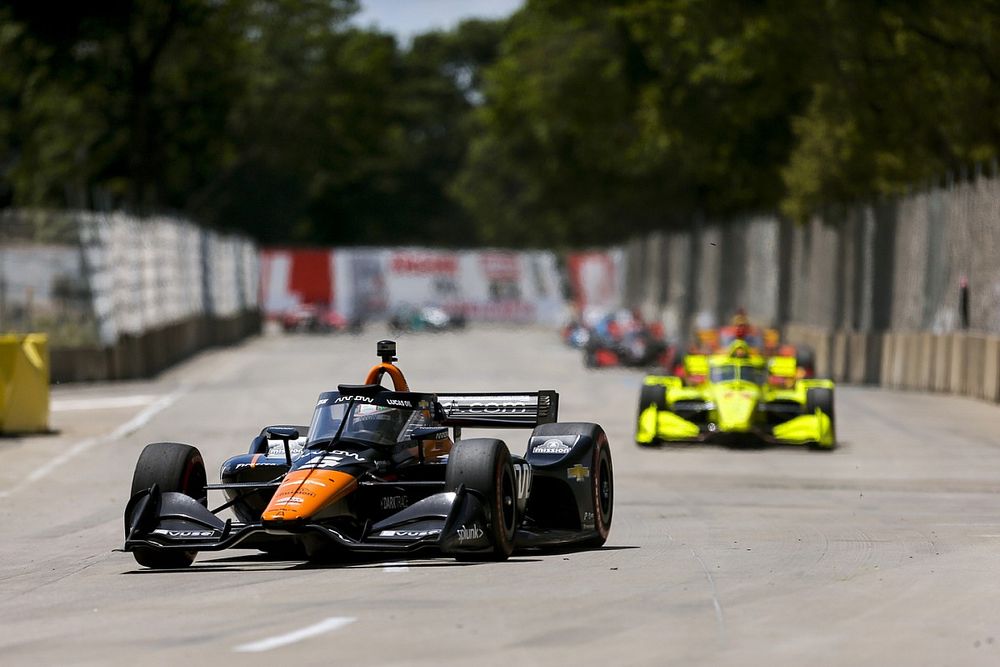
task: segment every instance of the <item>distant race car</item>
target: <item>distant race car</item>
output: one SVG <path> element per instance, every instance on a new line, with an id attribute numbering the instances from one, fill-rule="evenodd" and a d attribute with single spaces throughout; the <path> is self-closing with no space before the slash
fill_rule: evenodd
<path id="1" fill-rule="evenodd" d="M 331 309 L 318 304 L 301 304 L 282 313 L 279 318 L 283 330 L 288 333 L 295 332 L 327 333 L 340 332 L 360 333 L 363 328 L 363 321 L 359 318 L 350 319 Z"/>
<path id="2" fill-rule="evenodd" d="M 450 313 L 441 307 L 433 306 L 426 306 L 419 308 L 407 305 L 395 309 L 390 316 L 388 323 L 391 330 L 395 332 L 437 332 L 463 329 L 466 325 L 465 316 L 459 313 Z"/>
<path id="3" fill-rule="evenodd" d="M 743 312 L 739 312 L 733 319 L 733 323 L 718 328 L 700 329 L 695 332 L 694 340 L 688 349 L 688 353 L 708 355 L 724 352 L 737 340 L 744 340 L 752 351 L 766 358 L 777 357 L 795 357 L 799 377 L 810 378 L 815 376 L 815 356 L 813 350 L 805 346 L 796 346 L 781 341 L 780 331 L 773 328 L 763 328 L 751 325 Z"/>
<path id="4" fill-rule="evenodd" d="M 658 324 L 646 324 L 638 314 L 631 311 L 623 310 L 606 316 L 590 329 L 583 345 L 585 366 L 589 368 L 600 368 L 617 366 L 644 367 L 654 366 L 669 367 L 673 360 L 674 348 L 665 341 L 662 326 Z"/>
<path id="5" fill-rule="evenodd" d="M 684 359 L 685 377 L 673 376 L 647 375 L 641 388 L 635 441 L 640 445 L 653 445 L 665 442 L 694 442 L 710 440 L 733 442 L 760 441 L 775 443 L 802 444 L 827 449 L 835 447 L 834 402 L 834 382 L 824 379 L 802 379 L 794 357 L 772 357 L 767 359 L 752 352 L 744 341 L 736 340 L 725 353 L 709 355 L 689 355 Z"/>
<path id="6" fill-rule="evenodd" d="M 319 395 L 310 427 L 270 426 L 253 438 L 248 452 L 223 462 L 220 484 L 208 484 L 201 452 L 192 446 L 176 443 L 147 444 L 137 463 L 125 515 L 125 551 L 131 552 L 139 564 L 155 569 L 190 566 L 198 552 L 240 547 L 309 558 L 347 552 L 406 554 L 428 551 L 464 559 L 505 560 L 514 549 L 575 546 L 596 548 L 606 541 L 612 518 L 614 490 L 611 451 L 604 431 L 597 423 L 557 422 L 558 395 L 555 391 L 449 394 L 411 392 L 395 360 L 395 342 L 382 340 L 377 347 L 383 362 L 372 368 L 363 385 L 344 385 Z M 504 441 L 493 438 L 459 439 L 463 428 L 531 428 L 525 456 L 511 455 Z M 223 491 L 228 499 L 210 510 L 206 499 L 209 491 Z M 383 375 L 391 376 L 393 391 L 380 385 Z M 218 513 L 230 508 L 236 518 L 222 519 Z"/>
<path id="7" fill-rule="evenodd" d="M 590 328 L 577 321 L 571 321 L 563 326 L 560 332 L 560 336 L 564 343 L 576 349 L 581 349 L 585 348 L 590 338 Z"/>

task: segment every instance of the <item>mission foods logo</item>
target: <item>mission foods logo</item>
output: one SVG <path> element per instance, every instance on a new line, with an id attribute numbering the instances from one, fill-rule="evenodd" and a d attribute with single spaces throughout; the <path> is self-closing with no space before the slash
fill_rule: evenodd
<path id="1" fill-rule="evenodd" d="M 558 439 L 550 439 L 533 448 L 532 453 L 536 454 L 559 455 L 565 455 L 571 451 L 571 447 Z"/>

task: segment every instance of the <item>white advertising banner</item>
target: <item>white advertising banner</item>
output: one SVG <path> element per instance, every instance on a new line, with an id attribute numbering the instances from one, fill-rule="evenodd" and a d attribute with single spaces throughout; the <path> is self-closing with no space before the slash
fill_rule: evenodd
<path id="1" fill-rule="evenodd" d="M 347 317 L 380 318 L 406 306 L 436 306 L 474 321 L 556 324 L 564 308 L 555 254 L 543 251 L 472 250 L 446 250 L 408 247 L 403 248 L 345 248 L 330 250 L 330 266 L 327 272 L 317 270 L 316 262 L 305 255 L 319 250 L 262 250 L 262 296 L 266 314 L 275 316 L 304 302 L 301 276 L 310 276 L 315 281 L 333 283 L 327 296 L 315 289 L 313 302 L 329 308 Z M 312 262 L 311 271 L 303 267 Z"/>

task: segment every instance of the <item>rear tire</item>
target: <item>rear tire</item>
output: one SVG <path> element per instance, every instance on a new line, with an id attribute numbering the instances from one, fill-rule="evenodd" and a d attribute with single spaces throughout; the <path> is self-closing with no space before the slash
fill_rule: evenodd
<path id="1" fill-rule="evenodd" d="M 504 442 L 496 439 L 480 438 L 458 441 L 450 451 L 446 474 L 446 488 L 450 491 L 456 490 L 461 485 L 482 495 L 486 502 L 493 547 L 491 551 L 482 553 L 456 554 L 457 560 L 489 560 L 502 561 L 507 559 L 513 551 L 515 534 L 517 525 L 516 486 L 509 450 Z"/>
<path id="2" fill-rule="evenodd" d="M 796 349 L 796 366 L 806 372 L 806 377 L 814 377 L 815 373 L 815 353 L 811 348 L 805 347 L 800 347 Z"/>
<path id="3" fill-rule="evenodd" d="M 141 453 L 136 465 L 131 488 L 132 495 L 156 485 L 161 492 L 177 492 L 190 496 L 207 507 L 206 488 L 207 478 L 203 459 L 198 449 L 189 445 L 178 443 L 164 442 L 148 444 Z M 135 548 L 132 553 L 139 565 L 155 569 L 170 569 L 190 566 L 196 558 L 197 551 L 170 551 L 147 548 Z"/>

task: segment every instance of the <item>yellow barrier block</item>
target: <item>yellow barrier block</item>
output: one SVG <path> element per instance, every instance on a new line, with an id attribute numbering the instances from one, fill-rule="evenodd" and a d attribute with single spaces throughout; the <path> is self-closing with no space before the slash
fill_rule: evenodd
<path id="1" fill-rule="evenodd" d="M 24 335 L 0 335 L 0 432 L 11 433 L 43 432 L 49 430 L 49 381 L 50 365 L 46 334 L 28 334 Z"/>

